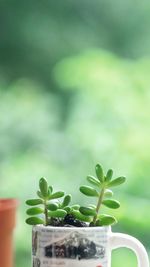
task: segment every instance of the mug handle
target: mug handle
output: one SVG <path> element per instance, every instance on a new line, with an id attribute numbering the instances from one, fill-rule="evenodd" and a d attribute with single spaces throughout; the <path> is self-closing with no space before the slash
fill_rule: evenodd
<path id="1" fill-rule="evenodd" d="M 121 247 L 126 247 L 134 251 L 137 257 L 138 263 L 138 267 L 149 267 L 149 262 L 148 255 L 144 247 L 140 241 L 133 237 L 129 235 L 120 233 L 112 233 L 110 237 L 110 243 L 111 249 L 115 249 Z"/>

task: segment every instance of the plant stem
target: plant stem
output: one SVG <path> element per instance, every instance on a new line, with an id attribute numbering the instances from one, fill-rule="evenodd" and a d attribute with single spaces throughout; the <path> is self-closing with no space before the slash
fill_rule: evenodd
<path id="1" fill-rule="evenodd" d="M 98 200 L 96 208 L 96 213 L 98 213 L 94 216 L 93 221 L 94 225 L 96 223 L 97 217 L 101 206 L 104 194 L 105 190 L 105 188 L 104 186 L 101 190 Z"/>
<path id="2" fill-rule="evenodd" d="M 47 201 L 45 199 L 44 203 L 44 207 L 45 221 L 45 225 L 48 225 L 48 214 L 47 205 Z"/>

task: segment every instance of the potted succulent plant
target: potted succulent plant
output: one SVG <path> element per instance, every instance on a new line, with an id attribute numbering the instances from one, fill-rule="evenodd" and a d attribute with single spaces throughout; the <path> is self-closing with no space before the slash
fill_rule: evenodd
<path id="1" fill-rule="evenodd" d="M 122 234 L 113 234 L 111 231 L 110 225 L 115 224 L 117 221 L 115 217 L 111 215 L 101 213 L 101 209 L 102 205 L 112 209 L 116 209 L 120 207 L 120 203 L 116 200 L 112 198 L 113 194 L 112 187 L 118 186 L 124 183 L 126 179 L 123 176 L 113 179 L 113 172 L 110 168 L 105 175 L 103 169 L 99 163 L 95 166 L 96 176 L 88 175 L 87 180 L 90 185 L 84 185 L 79 188 L 81 193 L 89 197 L 92 197 L 96 199 L 96 205 L 90 204 L 87 206 L 75 205 L 71 205 L 71 200 L 72 198 L 70 194 L 64 195 L 66 194 L 62 191 L 53 192 L 52 186 L 49 186 L 47 181 L 45 178 L 41 178 L 39 182 L 39 189 L 37 193 L 38 198 L 30 199 L 26 200 L 26 204 L 33 207 L 27 208 L 27 215 L 30 215 L 26 220 L 27 224 L 33 225 L 32 236 L 32 267 L 66 266 L 79 267 L 85 266 L 90 267 L 110 267 L 111 261 L 111 257 L 110 255 L 111 249 L 122 246 L 126 246 L 134 250 L 137 254 L 139 267 L 147 267 L 149 266 L 147 254 L 142 244 L 134 238 L 130 236 Z"/>

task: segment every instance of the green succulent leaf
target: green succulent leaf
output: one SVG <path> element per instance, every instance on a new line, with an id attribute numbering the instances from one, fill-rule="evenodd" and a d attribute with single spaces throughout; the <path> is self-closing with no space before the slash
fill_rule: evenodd
<path id="1" fill-rule="evenodd" d="M 51 211 L 54 211 L 58 209 L 58 205 L 55 203 L 50 203 L 47 205 L 47 209 Z"/>
<path id="2" fill-rule="evenodd" d="M 112 197 L 113 196 L 113 192 L 111 190 L 107 189 L 106 189 L 104 193 L 104 196 L 107 197 Z"/>
<path id="3" fill-rule="evenodd" d="M 32 215 L 30 216 L 35 215 L 42 214 L 44 211 L 42 208 L 36 207 L 31 208 L 27 209 L 26 213 L 29 215 Z"/>
<path id="4" fill-rule="evenodd" d="M 96 211 L 96 205 L 92 204 L 90 204 L 89 207 L 95 209 Z"/>
<path id="5" fill-rule="evenodd" d="M 47 198 L 48 196 L 48 184 L 46 179 L 45 178 L 41 178 L 39 182 L 39 186 L 41 193 L 44 198 Z"/>
<path id="6" fill-rule="evenodd" d="M 97 177 L 102 184 L 104 181 L 104 175 L 102 166 L 99 164 L 97 164 L 95 168 L 96 173 Z"/>
<path id="7" fill-rule="evenodd" d="M 81 214 L 88 216 L 95 216 L 97 214 L 95 209 L 94 209 L 90 207 L 80 207 L 79 211 L 80 211 Z"/>
<path id="8" fill-rule="evenodd" d="M 68 214 L 72 209 L 70 208 L 72 207 L 67 206 L 63 208 Z"/>
<path id="9" fill-rule="evenodd" d="M 89 186 L 81 186 L 80 188 L 80 192 L 81 192 L 87 196 L 96 197 L 100 196 L 99 195 L 97 191 L 93 188 Z"/>
<path id="10" fill-rule="evenodd" d="M 113 216 L 102 214 L 104 215 L 100 215 L 98 220 L 96 222 L 96 226 L 106 226 L 111 225 L 117 223 L 117 221 L 115 217 Z"/>
<path id="11" fill-rule="evenodd" d="M 93 176 L 89 175 L 87 177 L 88 182 L 90 182 L 90 183 L 99 187 L 100 187 L 101 184 L 99 180 Z"/>
<path id="12" fill-rule="evenodd" d="M 48 214 L 50 217 L 63 218 L 67 215 L 67 212 L 65 210 L 61 209 L 57 209 L 56 211 L 49 211 Z"/>
<path id="13" fill-rule="evenodd" d="M 120 207 L 120 203 L 116 200 L 110 199 L 105 199 L 107 200 L 103 200 L 102 203 L 104 205 L 109 208 L 114 209 L 116 209 Z"/>
<path id="14" fill-rule="evenodd" d="M 73 210 L 71 213 L 76 219 L 86 222 L 91 222 L 91 220 L 92 220 L 90 216 L 86 216 L 80 213 L 81 212 L 77 210 Z"/>
<path id="15" fill-rule="evenodd" d="M 71 195 L 69 194 L 65 196 L 63 202 L 62 203 L 62 207 L 65 207 L 69 205 L 71 201 Z"/>
<path id="16" fill-rule="evenodd" d="M 50 193 L 51 195 L 53 191 L 53 187 L 52 186 L 48 186 L 48 189 Z"/>
<path id="17" fill-rule="evenodd" d="M 26 223 L 30 225 L 33 225 L 44 224 L 44 220 L 40 218 L 36 217 L 30 217 L 26 219 Z"/>
<path id="18" fill-rule="evenodd" d="M 109 182 L 112 178 L 113 174 L 113 170 L 111 169 L 110 168 L 107 172 L 105 179 L 106 182 Z"/>
<path id="19" fill-rule="evenodd" d="M 124 183 L 126 179 L 126 178 L 122 176 L 123 177 L 119 177 L 111 181 L 107 184 L 107 187 L 110 188 L 116 186 L 117 186 Z"/>
<path id="20" fill-rule="evenodd" d="M 51 194 L 51 189 L 49 187 L 48 190 L 47 198 L 48 200 Z"/>
<path id="21" fill-rule="evenodd" d="M 37 196 L 42 199 L 44 199 L 43 196 L 39 190 L 37 192 Z"/>
<path id="22" fill-rule="evenodd" d="M 28 199 L 27 201 L 26 199 L 26 204 L 30 206 L 35 206 L 36 205 L 43 204 L 43 203 L 42 199 Z"/>
<path id="23" fill-rule="evenodd" d="M 56 192 L 50 195 L 49 199 L 55 199 L 63 197 L 65 193 L 63 191 L 60 191 Z"/>
<path id="24" fill-rule="evenodd" d="M 78 210 L 79 210 L 80 206 L 81 205 L 76 204 L 74 205 L 73 206 L 72 204 L 71 209 Z"/>

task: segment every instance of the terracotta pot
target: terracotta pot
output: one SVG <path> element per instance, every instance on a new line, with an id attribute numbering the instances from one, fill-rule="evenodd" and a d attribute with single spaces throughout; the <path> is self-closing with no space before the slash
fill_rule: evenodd
<path id="1" fill-rule="evenodd" d="M 18 205 L 18 201 L 15 199 L 0 199 L 0 266 L 5 267 L 13 267 L 13 230 L 15 226 L 16 209 Z"/>

